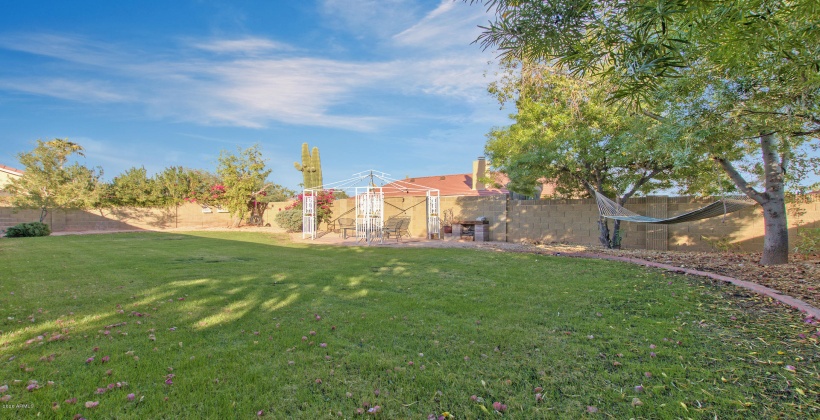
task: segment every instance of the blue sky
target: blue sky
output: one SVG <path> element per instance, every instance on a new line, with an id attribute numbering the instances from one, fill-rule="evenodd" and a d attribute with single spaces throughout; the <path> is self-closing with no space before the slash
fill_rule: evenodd
<path id="1" fill-rule="evenodd" d="M 494 74 L 494 53 L 472 43 L 488 18 L 483 8 L 449 0 L 350 0 L 274 1 L 182 0 L 108 1 L 4 1 L 0 29 L 0 163 L 20 168 L 15 155 L 33 148 L 37 139 L 67 138 L 86 148 L 85 165 L 102 167 L 108 180 L 132 166 L 144 166 L 151 174 L 174 165 L 214 170 L 220 150 L 233 151 L 259 143 L 272 171 L 271 180 L 296 190 L 302 174 L 294 169 L 303 141 L 320 148 L 325 182 L 347 179 L 354 173 L 369 169 L 385 171 L 395 178 L 471 172 L 471 162 L 484 151 L 485 135 L 493 126 L 508 125 L 507 110 L 502 110 L 485 91 Z"/>

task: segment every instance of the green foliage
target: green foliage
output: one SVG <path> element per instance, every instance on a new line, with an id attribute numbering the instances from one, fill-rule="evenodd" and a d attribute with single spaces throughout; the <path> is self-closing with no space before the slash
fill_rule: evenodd
<path id="1" fill-rule="evenodd" d="M 109 195 L 112 205 L 118 206 L 135 207 L 154 207 L 164 205 L 164 201 L 159 189 L 159 185 L 155 179 L 147 177 L 147 172 L 144 167 L 138 168 L 132 167 L 120 175 L 114 178 L 110 186 Z"/>
<path id="2" fill-rule="evenodd" d="M 316 225 L 332 220 L 332 209 L 333 203 L 336 198 L 335 194 L 336 194 L 335 190 L 320 190 L 315 193 L 316 204 Z M 303 208 L 303 194 L 297 195 L 292 203 L 286 207 L 286 210 L 297 209 L 301 215 L 302 214 Z"/>
<path id="3" fill-rule="evenodd" d="M 798 243 L 794 250 L 794 254 L 811 255 L 820 254 L 820 228 L 800 228 L 797 233 L 798 237 Z"/>
<path id="4" fill-rule="evenodd" d="M 220 154 L 217 172 L 224 187 L 224 192 L 218 200 L 230 213 L 234 220 L 234 225 L 238 226 L 248 213 L 248 204 L 258 192 L 265 189 L 265 183 L 267 176 L 271 173 L 270 169 L 265 170 L 265 163 L 261 155 L 258 144 L 244 150 L 240 149 L 236 155 L 224 151 Z"/>
<path id="5" fill-rule="evenodd" d="M 303 143 L 302 148 L 302 163 L 295 162 L 294 167 L 299 171 L 303 173 L 303 187 L 307 189 L 319 187 L 323 186 L 323 180 L 318 147 L 314 147 L 311 154 L 308 143 Z"/>
<path id="6" fill-rule="evenodd" d="M 256 197 L 257 200 L 261 202 L 277 202 L 286 201 L 295 196 L 296 192 L 278 184 L 272 183 L 268 183 L 265 187 Z"/>
<path id="7" fill-rule="evenodd" d="M 8 237 L 34 237 L 49 236 L 51 233 L 50 227 L 46 224 L 41 222 L 31 222 L 29 223 L 23 223 L 7 228 L 5 236 Z"/>
<path id="8" fill-rule="evenodd" d="M 507 187 L 513 191 L 527 195 L 535 195 L 534 189 L 545 180 L 555 183 L 557 195 L 575 197 L 591 194 L 593 189 L 613 197 L 623 206 L 627 199 L 637 193 L 647 194 L 654 190 L 671 188 L 675 178 L 682 173 L 694 171 L 700 165 L 687 155 L 675 156 L 664 140 L 667 135 L 661 123 L 648 117 L 631 113 L 606 103 L 606 98 L 615 88 L 600 80 L 570 75 L 560 68 L 527 63 L 508 63 L 507 72 L 501 82 L 491 85 L 490 91 L 503 102 L 515 99 L 517 114 L 513 115 L 514 125 L 490 131 L 485 151 L 494 168 L 509 175 L 510 181 Z M 608 248 L 619 246 L 620 224 L 616 220 L 614 236 L 610 237 L 607 220 L 600 220 L 601 243 Z"/>
<path id="9" fill-rule="evenodd" d="M 5 188 L 11 195 L 12 206 L 23 208 L 35 208 L 41 210 L 40 222 L 44 221 L 48 212 L 54 209 L 66 209 L 71 208 L 84 209 L 99 201 L 98 195 L 102 170 L 98 168 L 99 173 L 78 163 L 68 165 L 69 158 L 74 154 L 83 155 L 83 148 L 79 145 L 60 138 L 45 142 L 38 139 L 36 148 L 30 152 L 18 154 L 18 159 L 24 169 L 24 176 L 14 180 Z"/>
<path id="10" fill-rule="evenodd" d="M 763 206 L 767 226 L 762 263 L 771 265 L 788 261 L 787 221 L 783 193 L 791 175 L 817 172 L 817 161 L 807 169 L 790 170 L 791 165 L 807 163 L 806 159 L 791 160 L 805 151 L 805 142 L 815 141 L 820 131 L 820 42 L 820 9 L 816 0 L 746 0 L 732 1 L 684 0 L 637 2 L 611 0 L 579 1 L 501 0 L 472 1 L 493 7 L 496 17 L 478 39 L 486 47 L 499 48 L 504 56 L 565 66 L 573 75 L 596 75 L 615 87 L 608 99 L 676 127 L 678 137 L 670 137 L 670 146 L 677 146 L 679 155 L 693 155 L 704 161 L 713 160 L 738 189 Z M 691 189 L 712 190 L 721 180 L 702 176 L 710 172 L 692 171 L 688 180 Z"/>
<path id="11" fill-rule="evenodd" d="M 327 418 L 339 411 L 347 418 L 371 418 L 355 414 L 365 401 L 383 408 L 375 418 L 418 419 L 446 411 L 469 419 L 688 418 L 808 419 L 818 417 L 817 324 L 796 311 L 727 284 L 626 264 L 575 258 L 459 249 L 318 246 L 289 243 L 284 235 L 238 232 L 142 233 L 58 236 L 29 241 L 0 240 L 4 268 L 0 273 L 4 304 L 0 325 L 4 362 L 0 364 L 0 386 L 8 386 L 4 418 L 34 418 L 33 409 L 65 419 L 78 414 L 90 418 L 255 418 L 260 410 L 266 418 Z M 493 412 L 491 404 L 497 400 L 510 408 L 503 416 Z M 84 401 L 100 401 L 96 409 L 85 408 Z M 120 382 L 121 388 L 96 390 Z M 77 405 L 63 402 L 76 397 Z"/>
<path id="12" fill-rule="evenodd" d="M 275 215 L 274 220 L 279 226 L 289 232 L 301 232 L 303 227 L 303 216 L 301 207 L 299 208 L 291 208 L 280 211 Z"/>

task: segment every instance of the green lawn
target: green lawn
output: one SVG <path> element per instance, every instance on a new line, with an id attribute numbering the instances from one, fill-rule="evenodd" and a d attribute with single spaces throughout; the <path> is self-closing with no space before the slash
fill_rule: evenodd
<path id="1" fill-rule="evenodd" d="M 0 373 L 1 417 L 130 418 L 254 418 L 259 412 L 269 418 L 349 418 L 378 405 L 378 418 L 423 418 L 448 412 L 457 418 L 731 418 L 807 418 L 820 416 L 817 327 L 798 313 L 736 288 L 625 264 L 548 256 L 453 249 L 417 249 L 357 248 L 293 245 L 282 236 L 232 232 L 199 232 L 182 234 L 140 233 L 0 240 Z M 492 407 L 495 401 L 507 407 L 501 414 Z"/>

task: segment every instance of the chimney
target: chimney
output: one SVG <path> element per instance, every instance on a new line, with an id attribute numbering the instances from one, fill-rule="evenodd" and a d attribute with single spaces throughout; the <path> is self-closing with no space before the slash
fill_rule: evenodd
<path id="1" fill-rule="evenodd" d="M 472 181 L 472 190 L 485 190 L 486 188 L 484 183 L 479 179 L 485 177 L 486 173 L 486 164 L 485 157 L 481 156 L 477 160 L 473 162 Z"/>

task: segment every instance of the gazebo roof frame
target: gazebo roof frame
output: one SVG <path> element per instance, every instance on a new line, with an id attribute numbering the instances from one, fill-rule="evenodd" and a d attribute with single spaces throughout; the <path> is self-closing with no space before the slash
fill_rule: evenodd
<path id="1" fill-rule="evenodd" d="M 438 192 L 438 189 L 425 186 L 409 182 L 405 180 L 400 180 L 392 178 L 386 173 L 371 169 L 353 174 L 351 178 L 311 188 L 305 188 L 304 191 L 312 191 L 317 192 L 323 190 L 341 190 L 347 192 L 351 191 L 355 193 L 357 188 L 362 188 L 361 181 L 369 180 L 371 186 L 385 190 L 391 190 L 403 192 Z M 383 182 L 383 185 L 375 185 L 376 180 Z"/>

